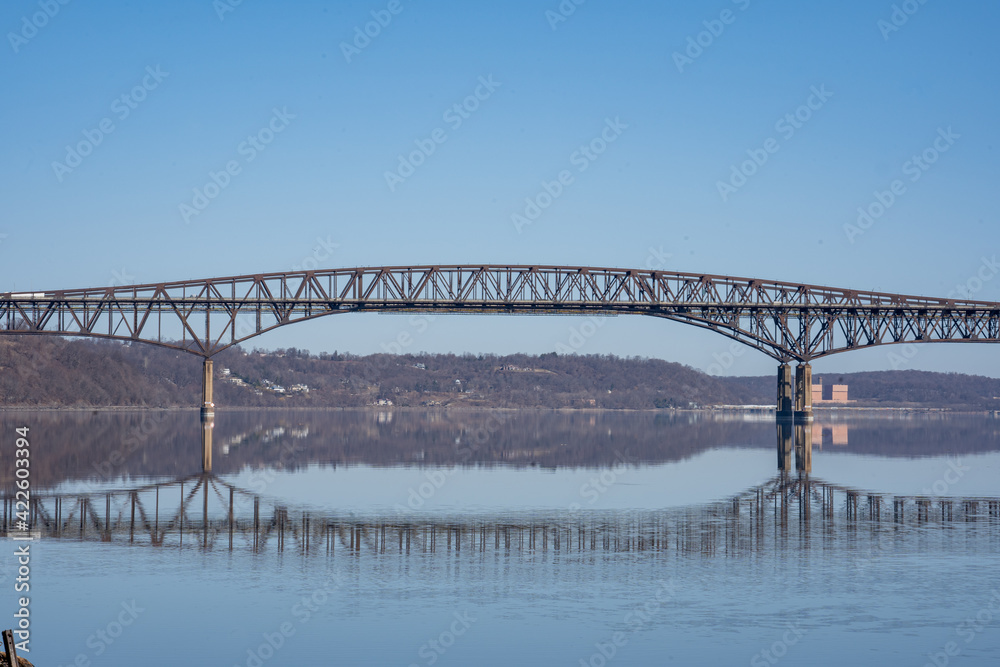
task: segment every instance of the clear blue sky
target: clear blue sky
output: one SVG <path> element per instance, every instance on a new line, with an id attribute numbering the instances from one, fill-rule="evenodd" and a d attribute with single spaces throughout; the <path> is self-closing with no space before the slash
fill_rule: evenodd
<path id="1" fill-rule="evenodd" d="M 297 267 L 443 263 L 533 263 L 665 268 L 944 296 L 972 279 L 973 299 L 1000 300 L 1000 276 L 990 262 L 1000 251 L 997 198 L 1000 101 L 1000 5 L 991 1 L 903 3 L 913 14 L 893 13 L 893 3 L 849 0 L 832 4 L 750 0 L 670 3 L 586 1 L 564 17 L 558 1 L 471 3 L 406 0 L 280 3 L 185 0 L 167 3 L 100 3 L 11 0 L 0 9 L 1 49 L 0 272 L 4 289 L 38 290 L 287 270 Z M 258 346 L 370 353 L 410 333 L 406 351 L 545 352 L 569 341 L 581 318 L 440 316 L 425 327 L 401 315 L 323 319 L 258 338 Z M 682 325 L 625 317 L 609 320 L 582 344 L 580 352 L 652 356 L 707 369 L 730 350 L 729 340 Z M 1000 347 L 929 345 L 896 367 L 1000 374 Z M 817 372 L 892 368 L 891 347 L 818 361 Z M 573 178 L 553 203 L 519 232 L 511 220 L 565 169 Z M 748 350 L 724 366 L 727 374 L 772 374 L 772 360 Z M 898 179 L 899 195 L 866 229 L 845 230 Z M 435 147 L 411 173 L 398 164 L 420 145 Z M 603 135 L 613 139 L 601 155 L 576 152 Z M 744 181 L 730 176 L 755 154 L 761 162 Z M 912 162 L 926 150 L 934 164 Z"/>

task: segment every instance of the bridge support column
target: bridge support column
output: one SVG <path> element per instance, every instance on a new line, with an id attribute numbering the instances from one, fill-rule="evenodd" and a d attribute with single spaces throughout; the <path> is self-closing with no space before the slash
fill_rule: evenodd
<path id="1" fill-rule="evenodd" d="M 203 472 L 212 472 L 212 436 L 214 428 L 213 376 L 213 361 L 205 358 L 203 366 L 203 381 L 202 404 L 200 412 L 202 427 Z"/>
<path id="2" fill-rule="evenodd" d="M 777 394 L 776 417 L 778 421 L 786 421 L 791 422 L 794 414 L 794 408 L 792 374 L 790 365 L 786 363 L 781 363 L 778 368 L 777 385 Z"/>
<path id="3" fill-rule="evenodd" d="M 213 361 L 205 358 L 203 366 L 203 385 L 201 413 L 202 420 L 214 418 L 213 385 Z"/>
<path id="4" fill-rule="evenodd" d="M 796 368 L 795 385 L 795 396 L 794 417 L 795 421 L 809 422 L 813 420 L 812 405 L 812 374 L 811 365 L 807 363 L 799 363 Z"/>

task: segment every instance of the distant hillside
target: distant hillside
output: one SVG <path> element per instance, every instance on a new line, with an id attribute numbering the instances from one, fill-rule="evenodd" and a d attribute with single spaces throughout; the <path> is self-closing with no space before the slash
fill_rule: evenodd
<path id="1" fill-rule="evenodd" d="M 374 355 L 363 357 L 346 354 L 313 356 L 296 348 L 265 353 L 232 348 L 215 356 L 215 398 L 219 406 L 361 406 L 391 402 L 395 406 L 574 407 L 649 409 L 763 401 L 755 392 L 673 362 L 609 356 L 521 355 Z M 200 398 L 200 357 L 150 345 L 24 336 L 0 338 L 0 405 L 51 406 L 196 406 Z"/>
<path id="2" fill-rule="evenodd" d="M 717 378 L 683 365 L 660 360 L 597 355 L 390 355 L 311 354 L 294 348 L 265 353 L 232 348 L 215 356 L 215 395 L 218 406 L 328 407 L 382 405 L 409 406 L 446 406 L 637 409 L 678 408 L 724 404 L 774 404 L 774 377 Z M 201 359 L 189 354 L 149 345 L 127 345 L 115 342 L 24 336 L 0 337 L 0 406 L 69 407 L 196 407 L 200 400 Z M 896 371 L 823 376 L 827 382 L 849 383 L 851 396 L 862 405 L 902 405 L 967 409 L 1000 408 L 1000 380 L 952 374 Z"/>
<path id="3" fill-rule="evenodd" d="M 0 405 L 54 406 L 165 406 L 192 405 L 192 397 L 200 396 L 200 362 L 191 355 L 152 346 L 126 346 L 121 344 L 34 336 L 1 337 L 0 342 Z"/>

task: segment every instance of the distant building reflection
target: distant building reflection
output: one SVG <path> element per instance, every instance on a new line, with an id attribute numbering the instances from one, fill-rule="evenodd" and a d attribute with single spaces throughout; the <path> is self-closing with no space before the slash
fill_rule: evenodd
<path id="1" fill-rule="evenodd" d="M 821 449 L 825 445 L 842 446 L 846 446 L 850 443 L 848 437 L 849 429 L 848 424 L 842 423 L 825 423 L 817 420 L 812 423 L 812 440 L 813 444 Z"/>

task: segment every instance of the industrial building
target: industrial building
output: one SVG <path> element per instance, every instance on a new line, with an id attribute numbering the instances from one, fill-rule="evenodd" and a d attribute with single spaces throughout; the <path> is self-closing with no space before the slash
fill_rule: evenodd
<path id="1" fill-rule="evenodd" d="M 812 399 L 813 405 L 828 403 L 849 403 L 847 384 L 838 384 L 824 385 L 821 377 L 817 377 L 812 385 Z"/>

